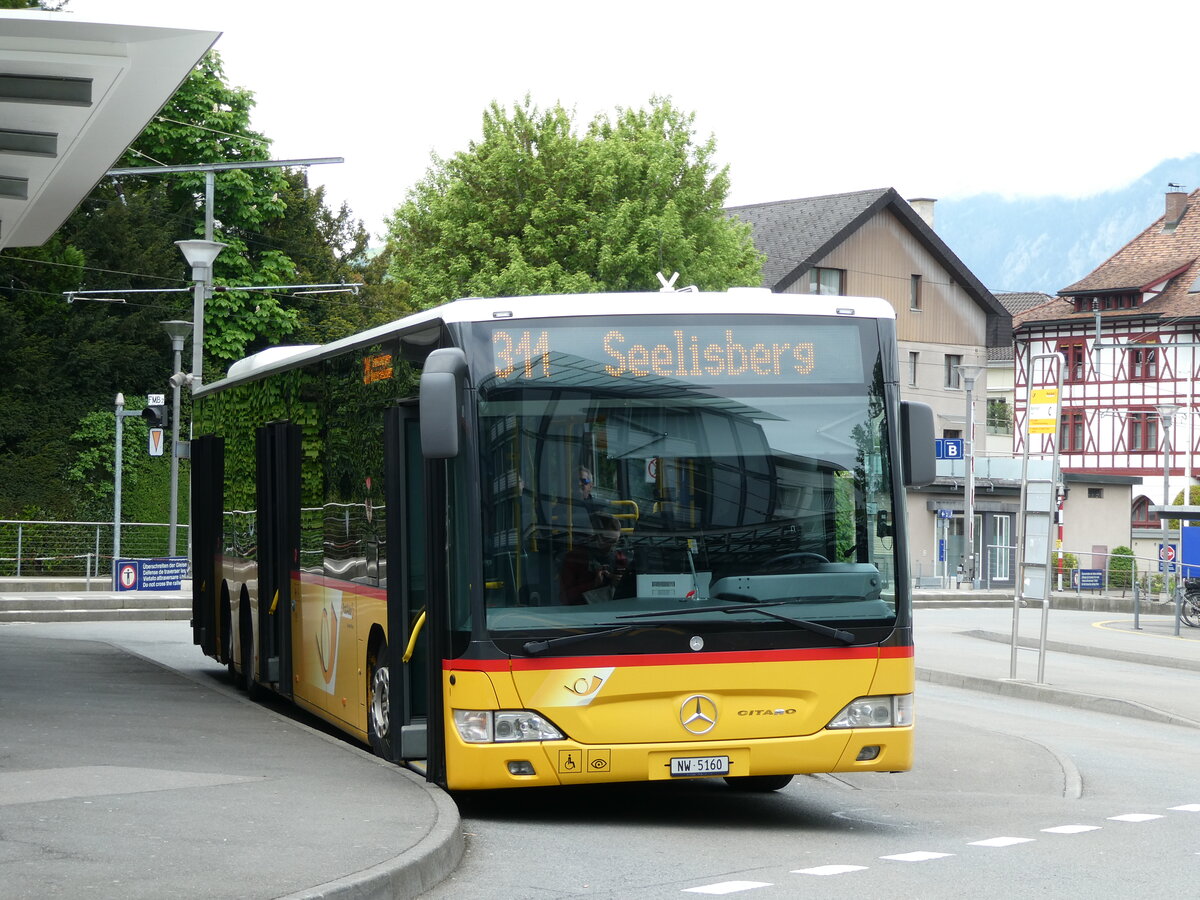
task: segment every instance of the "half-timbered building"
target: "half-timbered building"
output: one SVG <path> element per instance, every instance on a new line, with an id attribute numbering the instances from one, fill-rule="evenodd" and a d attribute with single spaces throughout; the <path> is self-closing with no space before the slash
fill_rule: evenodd
<path id="1" fill-rule="evenodd" d="M 1031 452 L 1048 452 L 1056 439 L 1064 472 L 1087 472 L 1095 476 L 1141 476 L 1141 484 L 1134 490 L 1130 515 L 1136 552 L 1155 553 L 1162 526 L 1150 509 L 1195 483 L 1195 458 L 1200 446 L 1200 430 L 1194 412 L 1197 408 L 1196 383 L 1200 367 L 1200 193 L 1167 192 L 1164 215 L 1081 280 L 1061 290 L 1056 298 L 1014 316 L 1015 356 L 1014 392 L 1016 453 L 1023 452 L 1030 390 L 1054 384 L 1054 354 L 1062 354 L 1062 390 L 1058 434 L 1032 437 Z M 1164 426 L 1169 426 L 1169 448 Z"/>

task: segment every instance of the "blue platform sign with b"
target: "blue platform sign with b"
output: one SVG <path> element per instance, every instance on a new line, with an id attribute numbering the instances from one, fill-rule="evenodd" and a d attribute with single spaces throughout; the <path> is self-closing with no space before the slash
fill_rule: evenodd
<path id="1" fill-rule="evenodd" d="M 964 440 L 960 438 L 956 439 L 952 438 L 937 438 L 935 441 L 935 457 L 939 459 L 956 460 L 964 458 Z"/>

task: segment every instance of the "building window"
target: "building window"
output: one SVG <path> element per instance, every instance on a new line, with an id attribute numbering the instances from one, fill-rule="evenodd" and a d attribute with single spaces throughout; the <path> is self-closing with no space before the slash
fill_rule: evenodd
<path id="1" fill-rule="evenodd" d="M 910 277 L 910 309 L 916 311 L 921 310 L 921 285 L 922 275 L 913 273 Z"/>
<path id="2" fill-rule="evenodd" d="M 1060 453 L 1083 453 L 1085 433 L 1084 426 L 1084 413 L 1080 410 L 1064 410 L 1061 415 L 1060 424 Z"/>
<path id="3" fill-rule="evenodd" d="M 986 420 L 987 434 L 1013 434 L 1013 417 L 1008 402 L 1003 398 L 991 398 L 987 399 Z"/>
<path id="4" fill-rule="evenodd" d="M 1083 339 L 1068 341 L 1059 341 L 1056 352 L 1062 353 L 1065 361 L 1065 366 L 1063 374 L 1063 382 L 1074 383 L 1084 382 L 1086 375 L 1086 347 Z"/>
<path id="5" fill-rule="evenodd" d="M 1128 412 L 1128 430 L 1129 448 L 1131 452 L 1153 452 L 1157 450 L 1158 444 L 1158 418 L 1156 412 L 1148 410 L 1141 410 Z"/>
<path id="6" fill-rule="evenodd" d="M 1158 352 L 1157 348 L 1141 347 L 1129 350 L 1130 379 L 1134 381 L 1150 381 L 1158 379 Z"/>
<path id="7" fill-rule="evenodd" d="M 962 439 L 963 435 L 963 429 L 943 429 L 943 439 Z"/>
<path id="8" fill-rule="evenodd" d="M 807 281 L 807 288 L 806 293 L 825 295 L 842 295 L 844 291 L 844 271 L 839 269 L 815 268 L 809 270 Z"/>
<path id="9" fill-rule="evenodd" d="M 945 380 L 944 385 L 946 388 L 961 389 L 961 382 L 958 368 L 962 363 L 962 355 L 947 354 L 945 357 Z"/>
<path id="10" fill-rule="evenodd" d="M 1087 493 L 1088 499 L 1103 499 L 1104 493 L 1103 488 L 1095 488 L 1089 487 Z"/>
<path id="11" fill-rule="evenodd" d="M 1150 510 L 1151 502 L 1147 497 L 1141 496 L 1135 500 L 1132 507 L 1131 520 L 1132 527 L 1137 528 L 1149 528 L 1158 527 L 1160 524 L 1159 520 L 1151 514 Z"/>
<path id="12" fill-rule="evenodd" d="M 908 381 L 909 385 L 916 386 L 918 382 L 919 351 L 909 351 L 908 358 Z"/>

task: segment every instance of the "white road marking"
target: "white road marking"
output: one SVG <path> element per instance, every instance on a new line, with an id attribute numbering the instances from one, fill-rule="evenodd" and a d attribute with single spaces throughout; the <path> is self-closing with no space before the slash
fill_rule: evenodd
<path id="1" fill-rule="evenodd" d="M 1012 837 L 998 837 L 968 843 L 972 846 L 997 847 L 1006 847 L 1033 841 L 1034 839 L 1030 838 Z"/>
<path id="2" fill-rule="evenodd" d="M 689 892 L 702 894 L 719 895 L 729 894 L 756 888 L 771 886 L 771 883 L 751 881 L 730 881 L 705 886 L 683 889 L 683 892 Z"/>
<path id="3" fill-rule="evenodd" d="M 1116 821 L 1131 822 L 1135 823 L 1148 821 L 1163 818 L 1163 816 L 1156 814 L 1145 814 L 1134 813 L 1130 814 L 1126 814 L 1109 817 L 1109 820 Z"/>
<path id="4" fill-rule="evenodd" d="M 1061 834 L 1076 834 L 1096 830 L 1100 830 L 1101 826 L 1089 825 L 1064 825 L 1049 828 L 1041 829 L 1043 832 Z"/>
<path id="5" fill-rule="evenodd" d="M 1172 811 L 1200 812 L 1200 804 L 1186 804 L 1184 805 L 1168 808 Z"/>
<path id="6" fill-rule="evenodd" d="M 819 876 L 825 876 L 836 875 L 865 870 L 868 867 L 855 865 L 825 865 L 805 869 L 791 870 L 793 874 L 803 874 Z"/>
<path id="7" fill-rule="evenodd" d="M 879 858 L 883 859 L 906 862 L 920 862 L 943 858 L 954 855 L 954 854 L 926 851 L 916 851 L 908 853 L 884 856 Z"/>

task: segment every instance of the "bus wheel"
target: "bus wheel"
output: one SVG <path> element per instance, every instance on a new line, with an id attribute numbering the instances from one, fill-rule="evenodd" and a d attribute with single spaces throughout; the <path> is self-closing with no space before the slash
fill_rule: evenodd
<path id="1" fill-rule="evenodd" d="M 377 646 L 374 655 L 370 658 L 368 668 L 368 738 L 374 754 L 389 760 L 393 759 L 393 739 L 390 704 L 390 672 L 384 661 L 386 657 L 386 641 Z"/>
<path id="2" fill-rule="evenodd" d="M 770 792 L 779 790 L 787 786 L 794 779 L 792 775 L 763 775 L 759 776 L 733 776 L 725 777 L 725 782 L 732 788 L 743 791 L 754 792 Z"/>
<path id="3" fill-rule="evenodd" d="M 239 606 L 239 631 L 242 681 L 241 685 L 251 699 L 257 699 L 262 695 L 262 690 L 255 680 L 254 676 L 253 653 L 253 633 L 252 618 L 248 601 L 243 599 Z"/>

